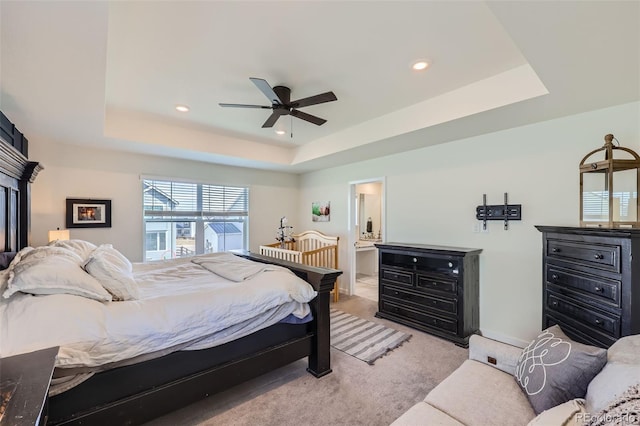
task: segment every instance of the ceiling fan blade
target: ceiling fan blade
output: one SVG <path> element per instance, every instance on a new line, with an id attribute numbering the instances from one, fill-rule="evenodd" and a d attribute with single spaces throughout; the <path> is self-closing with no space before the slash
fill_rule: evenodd
<path id="1" fill-rule="evenodd" d="M 249 78 L 267 98 L 274 104 L 282 105 L 283 103 L 282 101 L 274 91 L 273 89 L 266 80 L 257 78 Z"/>
<path id="2" fill-rule="evenodd" d="M 288 111 L 280 109 L 275 109 L 262 126 L 262 128 L 270 128 L 274 126 L 280 116 L 285 115 L 289 112 Z"/>
<path id="3" fill-rule="evenodd" d="M 298 100 L 291 103 L 291 107 L 296 108 L 304 107 L 333 101 L 336 101 L 337 99 L 336 95 L 332 91 L 328 92 L 309 97 Z"/>
<path id="4" fill-rule="evenodd" d="M 224 107 L 248 108 L 272 109 L 272 106 L 251 105 L 243 104 L 235 104 L 223 103 L 219 103 L 219 106 Z"/>
<path id="5" fill-rule="evenodd" d="M 317 125 L 321 125 L 324 124 L 327 120 L 321 118 L 316 116 L 311 115 L 295 109 L 292 109 L 290 112 L 291 115 L 295 117 L 312 123 Z"/>

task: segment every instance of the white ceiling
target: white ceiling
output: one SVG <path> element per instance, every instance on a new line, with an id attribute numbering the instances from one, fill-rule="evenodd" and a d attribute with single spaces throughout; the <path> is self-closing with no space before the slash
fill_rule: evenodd
<path id="1" fill-rule="evenodd" d="M 487 1 L 321 1 L 160 1 L 76 2 L 0 1 L 1 28 L 0 107 L 29 138 L 48 138 L 59 142 L 293 172 L 302 172 L 398 152 L 640 99 L 640 1 Z M 268 99 L 250 82 L 249 77 L 263 78 L 271 84 L 291 87 L 293 100 L 332 90 L 339 100 L 302 109 L 328 120 L 320 127 L 295 118 L 281 117 L 273 129 L 260 128 L 270 110 L 219 108 L 219 102 L 269 105 Z M 427 59 L 432 65 L 423 73 L 409 69 L 416 59 Z M 178 113 L 175 104 L 189 104 L 190 113 Z M 275 135 L 275 127 L 287 131 L 284 136 Z"/>

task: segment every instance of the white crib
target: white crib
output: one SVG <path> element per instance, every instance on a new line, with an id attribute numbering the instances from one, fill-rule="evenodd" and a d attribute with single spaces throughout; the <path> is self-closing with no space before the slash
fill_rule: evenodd
<path id="1" fill-rule="evenodd" d="M 339 237 L 334 237 L 325 235 L 318 231 L 310 230 L 293 236 L 295 241 L 284 243 L 283 249 L 281 243 L 277 243 L 260 246 L 260 254 L 279 259 L 312 266 L 338 269 L 338 245 Z M 339 299 L 339 289 L 336 281 L 334 285 L 334 300 L 336 303 Z"/>

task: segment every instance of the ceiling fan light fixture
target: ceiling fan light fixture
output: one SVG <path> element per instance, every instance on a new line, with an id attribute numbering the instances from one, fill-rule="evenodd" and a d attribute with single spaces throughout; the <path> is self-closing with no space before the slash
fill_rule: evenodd
<path id="1" fill-rule="evenodd" d="M 190 110 L 190 108 L 188 106 L 179 104 L 175 106 L 175 109 L 180 112 L 189 112 Z"/>
<path id="2" fill-rule="evenodd" d="M 428 62 L 424 60 L 419 60 L 421 61 L 414 62 L 412 66 L 412 69 L 417 71 L 421 71 L 426 69 L 429 67 L 429 63 Z"/>

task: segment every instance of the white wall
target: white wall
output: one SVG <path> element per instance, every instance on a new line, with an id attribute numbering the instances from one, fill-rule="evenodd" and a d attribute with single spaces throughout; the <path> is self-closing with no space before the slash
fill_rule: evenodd
<path id="1" fill-rule="evenodd" d="M 133 261 L 142 261 L 143 239 L 141 176 L 149 176 L 191 180 L 215 184 L 246 185 L 250 187 L 249 243 L 251 251 L 258 251 L 258 245 L 274 242 L 280 217 L 286 215 L 292 224 L 296 225 L 298 208 L 298 175 L 218 165 L 191 161 L 116 152 L 72 146 L 34 138 L 30 140 L 30 158 L 43 164 L 44 168 L 32 186 L 32 210 L 31 245 L 47 244 L 47 230 L 65 227 L 65 198 L 95 198 L 112 200 L 112 228 L 70 229 L 71 238 L 84 239 L 98 244 L 110 243 Z"/>
<path id="2" fill-rule="evenodd" d="M 579 226 L 579 181 L 578 164 L 586 153 L 604 144 L 604 134 L 613 133 L 622 145 L 640 152 L 640 103 L 635 102 L 606 109 L 480 136 L 377 159 L 324 170 L 303 175 L 300 184 L 300 221 L 303 228 L 315 228 L 328 234 L 341 236 L 340 265 L 345 272 L 340 282 L 343 291 L 348 288 L 347 276 L 348 206 L 349 182 L 386 176 L 386 241 L 443 245 L 484 249 L 480 258 L 480 328 L 485 335 L 518 344 L 524 344 L 534 336 L 541 326 L 542 268 L 541 235 L 533 225 L 556 225 Z M 488 222 L 489 233 L 474 233 L 475 211 L 486 192 L 488 204 L 501 204 L 506 191 L 512 204 L 522 204 L 522 221 L 511 222 L 508 231 L 503 231 L 503 222 Z M 330 200 L 332 205 L 331 222 L 312 224 L 309 212 L 311 203 L 316 200 Z"/>

